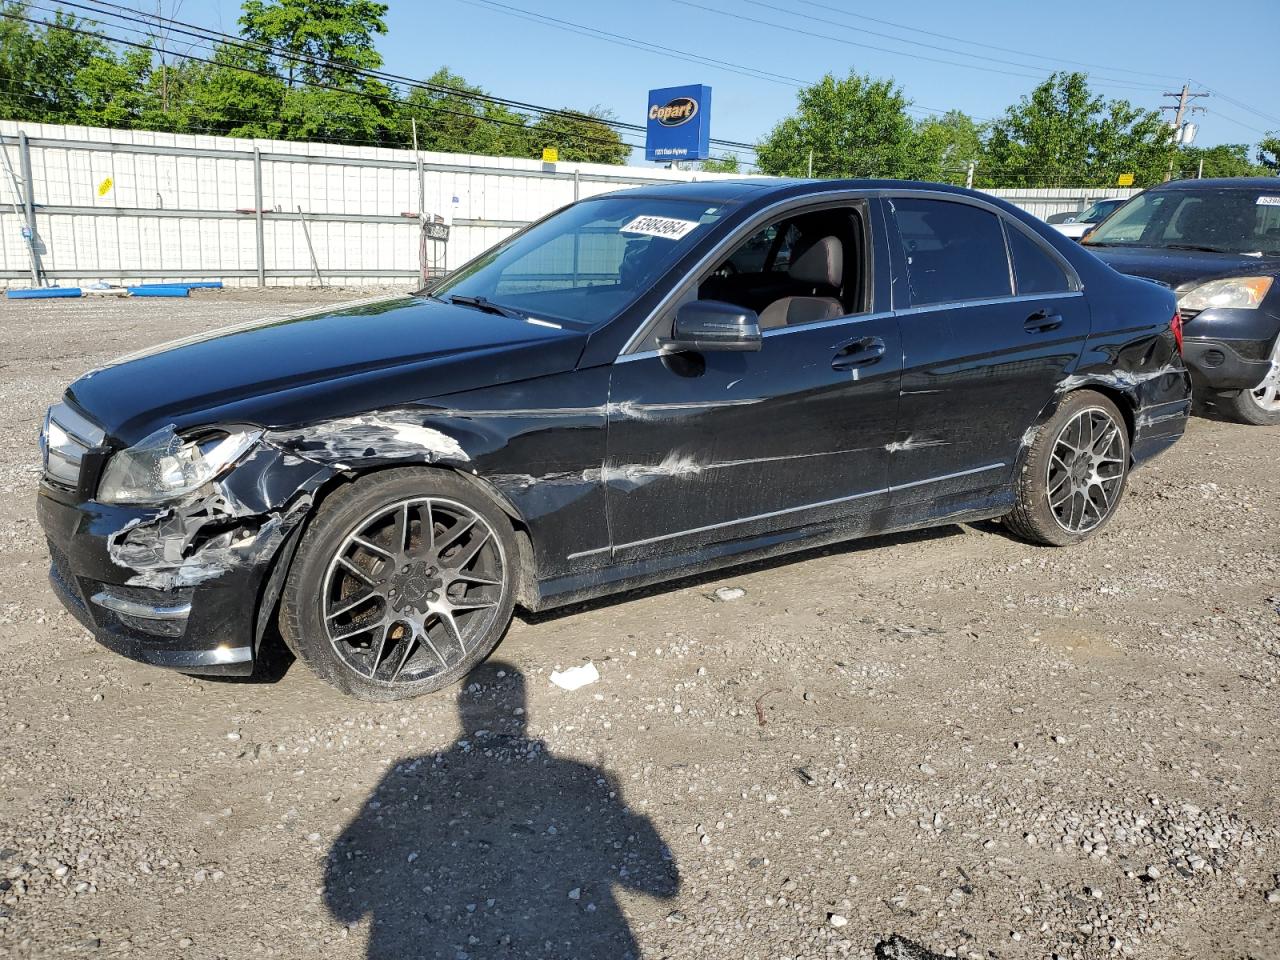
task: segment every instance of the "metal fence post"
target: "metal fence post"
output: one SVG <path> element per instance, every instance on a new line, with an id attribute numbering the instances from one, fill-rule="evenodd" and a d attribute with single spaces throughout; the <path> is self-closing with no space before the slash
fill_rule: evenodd
<path id="1" fill-rule="evenodd" d="M 254 150 L 255 217 L 256 222 L 257 282 L 259 287 L 265 287 L 265 248 L 263 206 L 262 165 L 260 149 L 255 145 Z"/>
<path id="2" fill-rule="evenodd" d="M 31 259 L 33 285 L 41 285 L 42 268 L 38 251 L 37 242 L 34 189 L 29 142 L 27 135 L 24 131 L 19 131 L 20 165 L 21 175 L 23 182 L 23 201 L 25 217 L 28 234 L 27 238 Z"/>

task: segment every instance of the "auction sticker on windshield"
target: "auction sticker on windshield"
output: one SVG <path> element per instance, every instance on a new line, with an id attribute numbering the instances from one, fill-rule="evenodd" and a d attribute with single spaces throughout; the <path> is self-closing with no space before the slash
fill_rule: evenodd
<path id="1" fill-rule="evenodd" d="M 1272 196 L 1262 195 L 1257 198 L 1257 205 L 1280 206 L 1280 196 Z"/>
<path id="2" fill-rule="evenodd" d="M 620 228 L 620 232 L 640 234 L 676 240 L 681 239 L 700 225 L 697 221 L 692 221 L 648 215 L 642 215 L 635 218 Z"/>

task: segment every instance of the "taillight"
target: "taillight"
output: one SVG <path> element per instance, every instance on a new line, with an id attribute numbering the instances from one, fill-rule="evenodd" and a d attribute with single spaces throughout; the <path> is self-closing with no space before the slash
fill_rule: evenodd
<path id="1" fill-rule="evenodd" d="M 1183 355 L 1183 331 L 1182 318 L 1179 311 L 1175 308 L 1171 321 L 1171 327 L 1176 343 L 1177 348 L 1180 356 Z"/>

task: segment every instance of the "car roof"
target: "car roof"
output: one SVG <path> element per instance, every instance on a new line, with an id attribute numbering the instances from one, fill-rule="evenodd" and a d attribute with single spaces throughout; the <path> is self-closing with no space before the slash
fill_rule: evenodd
<path id="1" fill-rule="evenodd" d="M 897 191 L 919 189 L 968 195 L 974 194 L 962 188 L 944 184 L 919 181 L 880 179 L 811 179 L 758 177 L 671 183 L 656 183 L 600 196 L 627 196 L 678 199 L 716 200 L 723 202 L 764 199 L 773 196 L 802 196 L 807 194 L 844 190 L 890 190 Z"/>
<path id="2" fill-rule="evenodd" d="M 1227 188 L 1250 189 L 1265 189 L 1280 193 L 1280 177 L 1239 177 L 1237 178 L 1214 178 L 1177 180 L 1157 185 L 1150 189 L 1159 191 L 1172 190 L 1193 191 L 1199 189 L 1218 189 Z"/>

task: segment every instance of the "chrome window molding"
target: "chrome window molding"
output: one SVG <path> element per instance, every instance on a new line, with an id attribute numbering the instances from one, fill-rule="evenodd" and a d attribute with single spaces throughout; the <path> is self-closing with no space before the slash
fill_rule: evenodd
<path id="1" fill-rule="evenodd" d="M 853 314 L 831 320 L 785 327 L 772 328 L 761 332 L 766 339 L 793 333 L 842 325 L 906 316 L 935 311 L 996 305 L 1008 303 L 1031 302 L 1053 299 L 1080 297 L 1084 295 L 1082 289 L 1052 293 L 1011 295 L 992 298 L 934 303 L 881 312 Z M 662 355 L 662 351 L 655 349 L 618 356 L 614 363 L 623 363 L 653 358 Z"/>
<path id="2" fill-rule="evenodd" d="M 883 487 L 846 496 L 715 523 L 612 546 L 605 546 L 570 554 L 566 558 L 570 560 L 615 550 L 628 549 L 733 526 L 773 518 L 807 510 L 840 504 L 878 495 L 889 494 L 898 491 L 991 471 L 1003 468 L 1008 464 L 999 462 L 908 483 Z"/>
<path id="3" fill-rule="evenodd" d="M 787 334 L 884 319 L 893 318 L 894 312 L 885 312 L 852 314 L 829 320 L 783 327 L 771 328 L 761 332 L 762 338 L 769 339 Z M 618 356 L 615 362 L 622 363 L 654 358 L 662 355 L 663 351 L 657 349 Z"/>
<path id="4" fill-rule="evenodd" d="M 927 312 L 996 305 L 1008 303 L 1042 301 L 1040 300 L 1080 297 L 1084 295 L 1082 290 L 1073 290 L 1054 293 L 1038 294 L 1024 294 L 987 298 L 933 303 L 901 308 L 892 313 L 896 316 L 907 316 Z"/>

